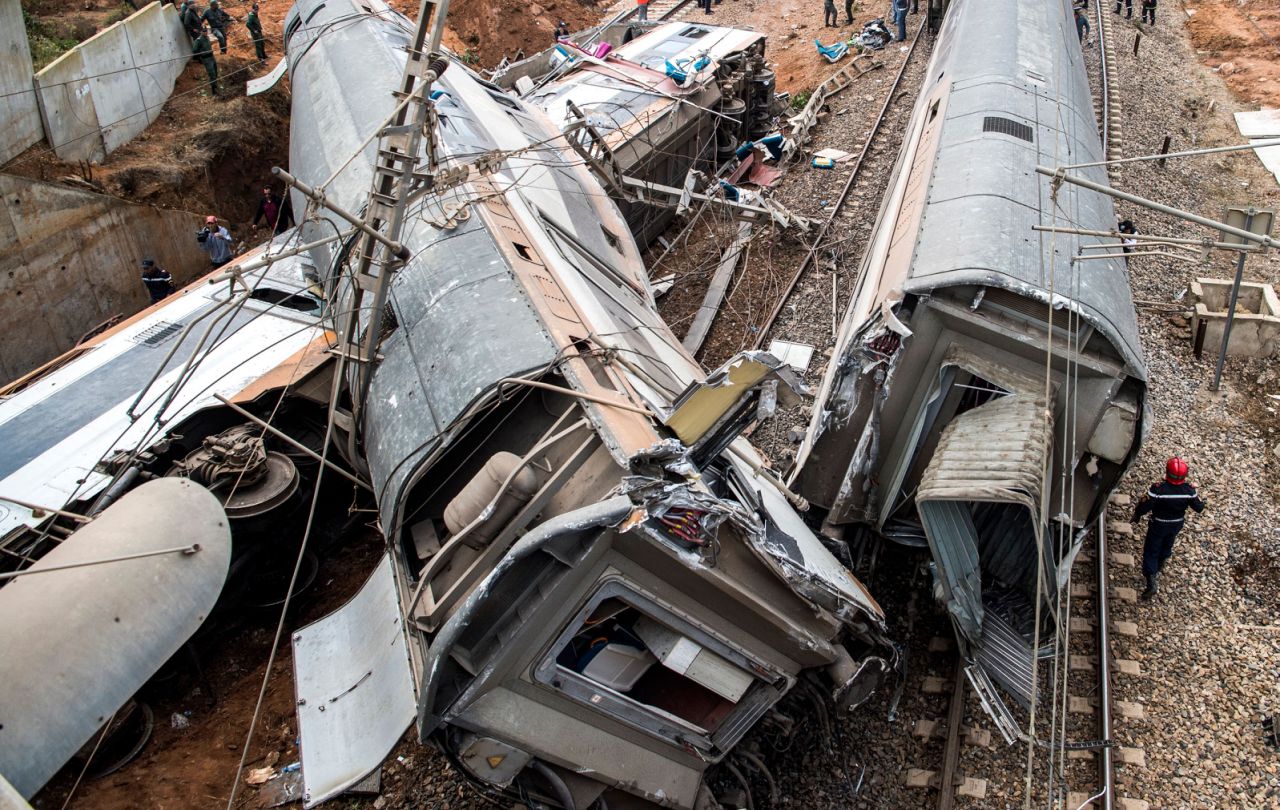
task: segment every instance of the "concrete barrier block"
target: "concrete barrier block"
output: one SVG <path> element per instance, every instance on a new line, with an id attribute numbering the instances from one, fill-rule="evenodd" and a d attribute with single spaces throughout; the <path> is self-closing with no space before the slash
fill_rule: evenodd
<path id="1" fill-rule="evenodd" d="M 1240 289 L 1227 354 L 1234 356 L 1266 357 L 1274 355 L 1280 346 L 1280 301 L 1271 285 L 1254 282 L 1242 282 Z M 1196 305 L 1191 327 L 1193 347 L 1197 355 L 1206 352 L 1216 355 L 1222 342 L 1233 279 L 1199 278 L 1191 284 L 1191 301 Z"/>
<path id="2" fill-rule="evenodd" d="M 158 115 L 190 57 L 190 46 L 174 8 L 153 2 L 125 20 L 110 26 L 76 47 L 35 76 L 45 134 L 61 159 L 98 161 L 142 132 Z"/>
<path id="3" fill-rule="evenodd" d="M 129 43 L 142 97 L 142 106 L 147 123 L 153 123 L 158 117 L 162 107 L 172 93 L 176 79 L 181 74 L 190 58 L 190 43 L 184 32 L 174 6 L 153 3 L 140 10 L 123 22 Z"/>
<path id="4" fill-rule="evenodd" d="M 123 23 L 118 23 L 103 30 L 77 47 L 81 52 L 86 75 L 90 77 L 91 96 L 101 131 L 104 149 L 108 154 L 131 139 L 147 125 L 145 114 L 140 114 L 143 108 L 139 79 L 135 71 L 127 30 Z"/>
<path id="5" fill-rule="evenodd" d="M 60 159 L 69 162 L 81 160 L 101 161 L 106 154 L 93 101 L 91 84 L 86 77 L 82 51 L 78 48 L 69 51 L 35 75 L 35 82 L 42 121 L 46 138 Z"/>

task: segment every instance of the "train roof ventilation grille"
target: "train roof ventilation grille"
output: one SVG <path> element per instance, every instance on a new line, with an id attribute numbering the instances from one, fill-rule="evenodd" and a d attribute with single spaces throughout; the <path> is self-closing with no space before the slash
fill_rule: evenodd
<path id="1" fill-rule="evenodd" d="M 151 347 L 157 346 L 164 342 L 182 329 L 182 324 L 162 321 L 145 329 L 134 337 L 134 342 Z"/>
<path id="2" fill-rule="evenodd" d="M 1028 142 L 1033 142 L 1033 129 L 1029 126 L 1007 118 L 995 116 L 986 116 L 983 121 L 983 132 L 995 132 L 1016 137 Z"/>

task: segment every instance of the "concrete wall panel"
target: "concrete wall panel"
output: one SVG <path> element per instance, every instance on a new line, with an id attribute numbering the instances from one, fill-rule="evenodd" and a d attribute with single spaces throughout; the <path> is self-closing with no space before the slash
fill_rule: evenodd
<path id="1" fill-rule="evenodd" d="M 190 45 L 174 7 L 151 3 L 125 20 L 106 28 L 36 75 L 46 136 L 62 160 L 103 160 L 105 156 L 133 138 L 156 119 L 190 57 Z"/>
<path id="2" fill-rule="evenodd" d="M 14 176 L 0 175 L 0 290 L 0 319 L 7 325 L 0 338 L 0 381 L 12 380 L 72 347 L 85 332 L 116 314 L 128 316 L 150 303 L 140 279 L 139 259 L 151 257 L 173 274 L 177 286 L 188 283 L 209 269 L 207 256 L 193 239 L 202 219 L 198 215 L 131 204 L 116 198 Z"/>
<path id="3" fill-rule="evenodd" d="M 35 81 L 45 136 L 59 158 L 66 161 L 90 160 L 99 161 L 106 157 L 91 92 L 91 83 L 85 79 L 86 71 L 81 51 L 74 48 L 36 74 Z"/>
<path id="4" fill-rule="evenodd" d="M 145 128 L 147 122 L 129 41 L 127 21 L 110 26 L 79 45 L 76 49 L 81 52 L 86 76 L 89 80 L 91 96 L 101 131 L 104 148 L 108 154 L 130 139 L 133 132 Z"/>
<path id="5" fill-rule="evenodd" d="M 19 0 L 0 0 L 0 164 L 7 162 L 43 136 L 39 111 L 34 92 L 32 62 Z"/>
<path id="6" fill-rule="evenodd" d="M 184 71 L 192 48 L 173 5 L 151 4 L 132 16 L 128 31 L 138 81 L 146 110 L 146 116 L 149 123 L 157 119 L 165 102 L 172 93 L 176 79 Z"/>

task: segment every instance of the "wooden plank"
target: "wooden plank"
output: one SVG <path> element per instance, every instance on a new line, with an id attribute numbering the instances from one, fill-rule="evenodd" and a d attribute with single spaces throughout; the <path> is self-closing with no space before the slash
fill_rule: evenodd
<path id="1" fill-rule="evenodd" d="M 748 222 L 740 222 L 737 234 L 719 263 L 703 301 L 686 336 L 682 342 L 684 347 L 692 354 L 696 354 L 701 347 L 707 336 L 722 302 L 741 254 L 751 236 L 752 224 Z"/>

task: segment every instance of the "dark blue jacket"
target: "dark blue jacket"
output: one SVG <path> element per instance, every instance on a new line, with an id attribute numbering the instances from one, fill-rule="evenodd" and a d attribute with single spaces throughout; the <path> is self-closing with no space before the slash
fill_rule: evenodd
<path id="1" fill-rule="evenodd" d="M 1205 504 L 1199 497 L 1196 489 L 1191 483 L 1172 484 L 1167 481 L 1162 481 L 1151 486 L 1143 499 L 1138 503 L 1133 516 L 1134 522 L 1149 512 L 1153 522 L 1171 524 L 1183 522 L 1187 508 L 1194 509 L 1198 514 L 1204 510 Z"/>

